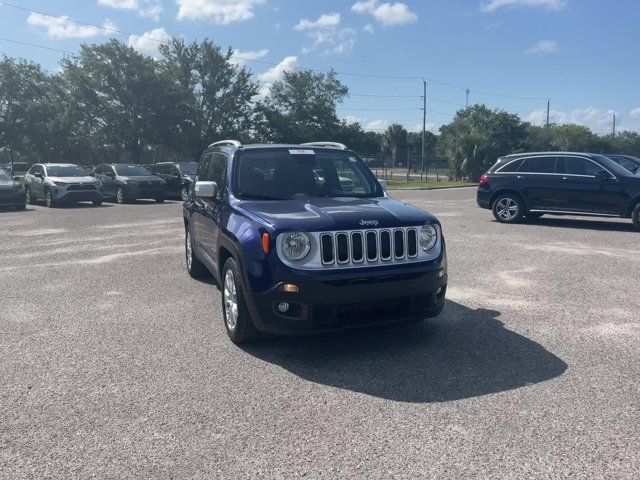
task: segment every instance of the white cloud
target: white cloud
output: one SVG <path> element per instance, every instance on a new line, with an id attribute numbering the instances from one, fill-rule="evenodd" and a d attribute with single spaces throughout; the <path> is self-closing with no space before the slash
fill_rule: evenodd
<path id="1" fill-rule="evenodd" d="M 556 52 L 558 50 L 558 46 L 556 41 L 548 40 L 543 40 L 545 41 L 540 41 L 535 44 L 523 52 L 529 54 L 547 54 Z"/>
<path id="2" fill-rule="evenodd" d="M 171 37 L 164 28 L 160 27 L 144 33 L 140 36 L 131 35 L 129 38 L 129 45 L 142 54 L 158 58 L 159 54 L 158 48 L 161 43 L 151 39 L 159 40 L 164 43 L 170 41 Z"/>
<path id="3" fill-rule="evenodd" d="M 272 84 L 277 81 L 282 80 L 285 72 L 293 72 L 297 70 L 298 60 L 297 56 L 288 56 L 275 66 L 258 75 L 258 81 L 263 83 L 257 96 L 259 98 L 264 98 L 269 94 Z"/>
<path id="4" fill-rule="evenodd" d="M 481 10 L 485 12 L 493 12 L 501 8 L 528 7 L 541 7 L 549 10 L 558 11 L 564 8 L 567 4 L 568 0 L 491 0 L 487 3 L 483 3 L 481 6 Z"/>
<path id="5" fill-rule="evenodd" d="M 351 10 L 356 13 L 372 15 L 381 25 L 388 26 L 401 25 L 418 21 L 418 16 L 413 12 L 409 8 L 405 3 L 380 3 L 379 0 L 361 0 L 352 5 Z"/>
<path id="6" fill-rule="evenodd" d="M 266 2 L 266 0 L 175 0 L 179 8 L 177 19 L 181 19 L 194 20 L 207 19 L 216 24 L 225 25 L 235 22 L 246 21 L 254 16 L 253 8 Z"/>
<path id="7" fill-rule="evenodd" d="M 307 19 L 301 19 L 294 29 L 299 31 L 312 29 L 323 28 L 328 28 L 337 27 L 341 21 L 341 17 L 339 13 L 334 13 L 330 14 L 324 14 L 319 17 L 316 21 L 311 21 Z"/>
<path id="8" fill-rule="evenodd" d="M 32 12 L 27 19 L 28 24 L 39 27 L 44 27 L 48 36 L 58 38 L 85 38 L 94 37 L 100 35 L 109 35 L 109 31 L 93 26 L 83 25 L 72 22 L 65 16 L 57 18 L 46 16 L 38 13 Z M 116 27 L 110 20 L 106 20 L 103 25 L 106 29 L 114 30 Z"/>
<path id="9" fill-rule="evenodd" d="M 323 54 L 339 54 L 347 52 L 353 49 L 356 41 L 357 32 L 351 28 L 340 28 L 341 17 L 339 13 L 322 14 L 316 21 L 305 19 L 300 20 L 294 29 L 300 31 L 307 31 L 307 36 L 313 40 L 312 47 L 302 47 L 302 53 L 306 54 L 316 49 L 323 48 Z"/>
<path id="10" fill-rule="evenodd" d="M 98 0 L 98 4 L 116 9 L 133 11 L 144 17 L 153 19 L 153 20 L 157 21 L 164 10 L 164 9 L 159 0 Z"/>
<path id="11" fill-rule="evenodd" d="M 632 110 L 627 114 L 618 113 L 612 110 L 605 111 L 593 106 L 577 109 L 570 112 L 564 112 L 552 109 L 549 113 L 550 122 L 556 124 L 576 124 L 585 126 L 591 129 L 594 133 L 603 134 L 608 134 L 612 132 L 613 114 L 616 113 L 617 131 L 640 131 L 640 107 Z M 542 125 L 546 124 L 546 109 L 539 109 L 530 113 L 527 120 L 533 124 Z"/>
<path id="12" fill-rule="evenodd" d="M 241 66 L 246 65 L 246 63 L 252 60 L 256 60 L 265 56 L 269 53 L 269 49 L 262 49 L 258 51 L 246 51 L 234 50 L 232 56 L 230 60 L 231 63 Z"/>
<path id="13" fill-rule="evenodd" d="M 363 27 L 363 31 L 373 34 L 375 30 L 374 29 L 373 25 L 369 24 L 367 24 Z"/>
<path id="14" fill-rule="evenodd" d="M 384 130 L 392 123 L 390 120 L 382 119 L 378 119 L 369 122 L 366 124 L 365 129 L 366 130 L 380 131 Z"/>

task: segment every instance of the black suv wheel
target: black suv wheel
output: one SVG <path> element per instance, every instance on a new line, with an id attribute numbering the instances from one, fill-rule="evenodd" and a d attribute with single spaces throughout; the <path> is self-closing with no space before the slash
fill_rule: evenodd
<path id="1" fill-rule="evenodd" d="M 125 195 L 124 190 L 120 187 L 118 187 L 116 191 L 116 202 L 119 204 L 123 204 L 127 202 L 127 199 Z"/>
<path id="2" fill-rule="evenodd" d="M 632 217 L 633 223 L 636 228 L 636 229 L 640 230 L 640 201 L 635 207 L 632 212 Z"/>
<path id="3" fill-rule="evenodd" d="M 498 222 L 505 223 L 515 223 L 521 220 L 523 216 L 523 204 L 519 196 L 510 192 L 498 194 L 493 203 L 492 209 L 494 216 Z"/>
<path id="4" fill-rule="evenodd" d="M 26 186 L 25 191 L 25 200 L 27 204 L 32 205 L 35 203 L 35 199 L 32 197 L 30 188 Z"/>
<path id="5" fill-rule="evenodd" d="M 223 316 L 226 330 L 229 337 L 236 344 L 247 342 L 257 338 L 257 332 L 251 319 L 246 305 L 243 293 L 241 273 L 236 262 L 233 258 L 228 258 L 224 265 L 222 277 L 221 293 L 223 310 Z"/>
<path id="6" fill-rule="evenodd" d="M 45 191 L 45 196 L 46 206 L 49 208 L 55 208 L 56 206 L 56 202 L 50 190 Z"/>

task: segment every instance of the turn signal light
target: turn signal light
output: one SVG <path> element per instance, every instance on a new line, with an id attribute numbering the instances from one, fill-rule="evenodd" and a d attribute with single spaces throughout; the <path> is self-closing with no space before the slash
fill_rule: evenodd
<path id="1" fill-rule="evenodd" d="M 269 254 L 270 241 L 270 237 L 268 233 L 263 233 L 262 236 L 262 247 L 265 254 Z"/>
<path id="2" fill-rule="evenodd" d="M 287 283 L 283 284 L 282 289 L 285 292 L 291 293 L 295 293 L 299 292 L 299 288 L 294 284 L 285 284 Z"/>

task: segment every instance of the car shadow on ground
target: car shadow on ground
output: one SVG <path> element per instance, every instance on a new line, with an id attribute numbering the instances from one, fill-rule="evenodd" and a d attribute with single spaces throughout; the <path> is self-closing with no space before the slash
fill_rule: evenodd
<path id="1" fill-rule="evenodd" d="M 544 217 L 533 221 L 527 222 L 532 225 L 537 225 L 560 228 L 606 231 L 627 232 L 638 232 L 630 219 L 617 219 L 610 221 L 595 220 L 587 218 L 579 219 L 570 219 L 559 217 Z"/>
<path id="2" fill-rule="evenodd" d="M 406 402 L 445 402 L 496 393 L 542 382 L 560 376 L 567 368 L 567 364 L 539 344 L 523 336 L 506 329 L 498 319 L 500 313 L 492 310 L 478 309 L 474 310 L 449 300 L 443 314 L 438 318 L 419 323 L 402 324 L 321 336 L 270 339 L 245 346 L 244 350 L 255 357 L 280 366 L 298 376 L 313 382 L 387 399 Z"/>

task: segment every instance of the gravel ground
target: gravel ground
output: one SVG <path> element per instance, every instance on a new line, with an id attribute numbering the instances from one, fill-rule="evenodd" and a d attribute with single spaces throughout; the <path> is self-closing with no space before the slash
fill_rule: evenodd
<path id="1" fill-rule="evenodd" d="M 273 338 L 239 349 L 224 334 L 218 290 L 213 283 L 192 281 L 183 267 L 181 203 L 176 202 L 53 209 L 32 206 L 27 212 L 0 212 L 0 478 L 340 478 L 637 478 L 640 470 L 640 295 L 640 236 L 627 221 L 545 218 L 535 224 L 503 225 L 494 222 L 490 212 L 475 207 L 475 189 L 393 192 L 397 197 L 437 214 L 443 223 L 449 250 L 450 286 L 444 315 L 423 323 L 304 338 Z"/>

